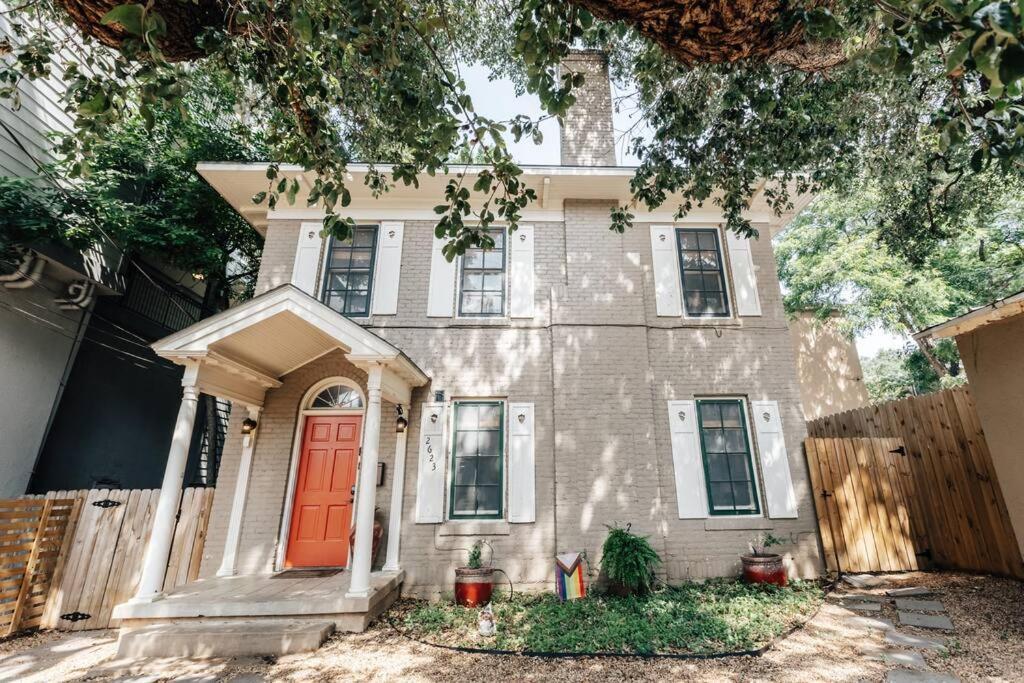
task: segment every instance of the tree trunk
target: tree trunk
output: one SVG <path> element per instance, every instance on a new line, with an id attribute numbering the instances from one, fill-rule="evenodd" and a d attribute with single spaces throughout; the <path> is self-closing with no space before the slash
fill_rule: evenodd
<path id="1" fill-rule="evenodd" d="M 940 379 L 950 374 L 947 367 L 935 356 L 934 351 L 929 341 L 925 339 L 915 337 L 914 334 L 919 328 L 908 315 L 903 315 L 903 324 L 914 341 L 918 348 L 927 360 Z"/>

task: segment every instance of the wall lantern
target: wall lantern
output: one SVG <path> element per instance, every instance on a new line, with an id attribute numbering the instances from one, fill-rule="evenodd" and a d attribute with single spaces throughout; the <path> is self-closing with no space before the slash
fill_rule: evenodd
<path id="1" fill-rule="evenodd" d="M 396 408 L 398 415 L 396 422 L 396 433 L 400 434 L 405 432 L 408 426 L 408 421 L 403 414 L 403 410 L 401 405 L 397 405 Z"/>
<path id="2" fill-rule="evenodd" d="M 250 434 L 257 428 L 257 421 L 251 418 L 246 418 L 242 423 L 241 430 L 241 434 L 246 435 Z"/>

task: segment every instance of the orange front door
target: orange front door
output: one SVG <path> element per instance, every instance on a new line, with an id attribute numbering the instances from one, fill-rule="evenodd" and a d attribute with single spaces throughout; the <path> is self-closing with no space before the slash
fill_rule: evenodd
<path id="1" fill-rule="evenodd" d="M 341 567 L 347 564 L 355 479 L 361 432 L 362 416 L 313 416 L 306 417 L 285 563 L 286 567 Z"/>

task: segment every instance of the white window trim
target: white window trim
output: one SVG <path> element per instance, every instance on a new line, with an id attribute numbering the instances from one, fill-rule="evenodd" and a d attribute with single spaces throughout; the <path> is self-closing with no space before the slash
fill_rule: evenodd
<path id="1" fill-rule="evenodd" d="M 297 483 L 297 474 L 306 420 L 309 415 L 364 415 L 367 398 L 365 393 L 352 378 L 337 376 L 325 378 L 316 383 L 306 391 L 301 400 L 295 424 L 283 510 L 279 526 L 278 542 L 273 571 L 284 571 L 288 540 L 290 533 L 295 491 Z M 352 388 L 358 392 L 365 407 L 354 409 L 314 409 L 309 406 L 322 389 L 336 384 L 341 384 Z M 360 425 L 360 454 L 365 436 L 364 424 Z M 355 480 L 355 501 L 359 497 L 359 477 Z M 347 566 L 351 565 L 351 546 Z M 352 514 L 351 524 L 355 525 L 355 515 Z"/>
<path id="2" fill-rule="evenodd" d="M 740 401 L 743 405 L 744 420 L 750 451 L 749 455 L 754 474 L 754 492 L 758 505 L 759 513 L 737 513 L 728 515 L 714 514 L 712 510 L 712 503 L 710 492 L 706 491 L 707 519 L 756 519 L 761 518 L 768 519 L 766 512 L 767 501 L 762 494 L 762 481 L 763 475 L 761 471 L 759 445 L 752 427 L 751 416 L 751 402 L 748 395 L 694 395 L 698 434 L 698 440 L 701 450 L 701 467 L 705 468 L 705 456 L 700 421 L 700 402 L 705 401 Z M 708 488 L 708 472 L 704 469 L 704 477 L 705 487 Z"/>
<path id="3" fill-rule="evenodd" d="M 735 303 L 733 297 L 732 266 L 728 251 L 724 229 L 718 224 L 683 224 L 673 223 L 672 227 L 675 249 L 674 253 L 676 260 L 682 318 L 687 321 L 702 322 L 712 327 L 716 323 L 726 323 L 738 321 Z M 679 235 L 679 230 L 709 230 L 713 230 L 717 233 L 719 255 L 720 255 L 727 300 L 728 316 L 694 316 L 687 313 L 684 282 Z"/>
<path id="4" fill-rule="evenodd" d="M 465 524 L 478 525 L 493 525 L 497 528 L 502 524 L 511 524 L 508 520 L 508 464 L 509 402 L 507 397 L 485 396 L 461 396 L 451 398 L 446 404 L 446 418 L 445 483 L 443 525 Z M 502 514 L 500 518 L 492 519 L 470 518 L 451 518 L 451 497 L 453 489 L 456 405 L 460 403 L 471 403 L 473 402 L 488 402 L 503 403 L 502 434 L 502 484 L 501 488 Z"/>

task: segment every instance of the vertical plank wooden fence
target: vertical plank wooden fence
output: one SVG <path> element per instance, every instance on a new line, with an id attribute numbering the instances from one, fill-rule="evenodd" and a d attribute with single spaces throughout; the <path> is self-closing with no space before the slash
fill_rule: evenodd
<path id="1" fill-rule="evenodd" d="M 51 491 L 44 497 L 29 497 L 5 503 L 40 507 L 49 502 L 77 503 L 80 512 L 73 534 L 69 535 L 59 558 L 58 571 L 51 582 L 45 607 L 31 626 L 69 630 L 104 628 L 118 625 L 110 616 L 114 606 L 131 598 L 138 586 L 145 552 L 160 491 L 156 489 L 112 490 Z M 214 488 L 187 488 L 183 493 L 169 561 L 165 590 L 197 579 L 214 492 Z"/>
<path id="2" fill-rule="evenodd" d="M 56 497 L 45 500 L 0 500 L 0 637 L 5 637 L 22 630 L 40 626 L 52 584 L 59 582 L 63 559 L 80 509 L 80 501 L 71 498 Z"/>
<path id="3" fill-rule="evenodd" d="M 1024 578 L 1024 567 L 984 435 L 968 387 L 961 387 L 931 394 L 870 406 L 809 421 L 807 452 L 815 489 L 816 504 L 832 516 L 831 537 L 837 541 L 831 551 L 832 561 L 849 562 L 844 571 L 886 571 L 879 546 L 869 547 L 865 530 L 884 532 L 884 517 L 894 510 L 908 518 L 907 538 L 895 540 L 909 541 L 919 564 L 931 564 L 937 567 L 986 572 Z M 860 442 L 865 439 L 876 440 L 900 439 L 901 453 L 879 453 L 879 449 Z M 887 545 L 885 559 L 892 564 Z M 820 495 L 827 490 L 833 497 Z M 890 491 L 883 490 L 887 481 Z"/>

